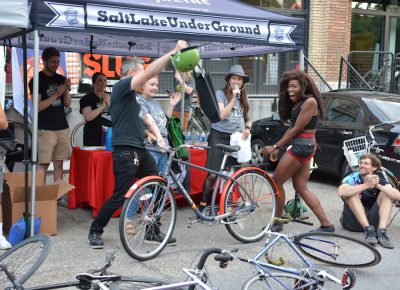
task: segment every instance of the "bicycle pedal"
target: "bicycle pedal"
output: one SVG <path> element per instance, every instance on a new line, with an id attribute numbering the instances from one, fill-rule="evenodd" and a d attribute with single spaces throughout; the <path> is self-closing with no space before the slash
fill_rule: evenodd
<path id="1" fill-rule="evenodd" d="M 187 218 L 186 225 L 187 228 L 192 228 L 193 225 L 202 221 L 203 220 L 199 219 Z"/>

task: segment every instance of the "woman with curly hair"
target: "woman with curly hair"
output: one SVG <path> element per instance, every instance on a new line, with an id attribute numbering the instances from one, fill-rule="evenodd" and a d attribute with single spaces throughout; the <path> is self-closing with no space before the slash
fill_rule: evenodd
<path id="1" fill-rule="evenodd" d="M 278 150 L 287 144 L 291 143 L 292 147 L 283 155 L 277 167 L 273 178 L 279 190 L 278 203 L 276 216 L 282 216 L 285 203 L 285 193 L 283 184 L 291 177 L 294 189 L 311 209 L 320 221 L 321 225 L 316 231 L 330 232 L 334 232 L 335 229 L 328 219 L 317 197 L 308 189 L 307 184 L 310 174 L 310 162 L 315 153 L 316 147 L 315 135 L 318 121 L 324 115 L 321 97 L 314 81 L 308 75 L 301 71 L 293 70 L 284 73 L 280 82 L 279 95 L 279 114 L 282 122 L 291 122 L 291 126 L 287 130 L 281 139 L 272 146 L 265 146 L 262 150 L 262 154 L 276 154 Z M 278 231 L 282 231 L 282 224 L 273 226 L 273 230 Z"/>

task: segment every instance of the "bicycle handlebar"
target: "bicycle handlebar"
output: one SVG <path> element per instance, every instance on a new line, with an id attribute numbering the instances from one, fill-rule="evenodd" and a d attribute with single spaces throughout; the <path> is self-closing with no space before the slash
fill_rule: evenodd
<path id="1" fill-rule="evenodd" d="M 157 140 L 152 140 L 151 142 L 147 141 L 143 142 L 147 145 L 151 145 L 155 147 L 158 147 L 159 149 L 164 151 L 170 154 L 175 153 L 173 152 L 177 151 L 182 148 L 203 149 L 204 149 L 208 150 L 212 148 L 210 146 L 202 145 L 183 144 L 178 146 L 179 147 L 174 148 L 170 146 L 162 147 L 157 143 Z"/>
<path id="2" fill-rule="evenodd" d="M 217 254 L 214 258 L 215 260 L 220 262 L 219 266 L 222 268 L 226 268 L 228 262 L 232 260 L 233 260 L 234 256 L 231 254 L 238 251 L 238 249 L 235 249 L 230 252 L 226 250 L 219 248 L 213 247 L 215 248 L 210 248 L 205 250 L 202 254 L 195 268 L 199 271 L 201 271 L 202 270 L 204 266 L 206 261 L 211 254 Z M 195 285 L 191 285 L 193 286 L 189 286 L 188 290 L 193 290 L 195 289 Z"/>

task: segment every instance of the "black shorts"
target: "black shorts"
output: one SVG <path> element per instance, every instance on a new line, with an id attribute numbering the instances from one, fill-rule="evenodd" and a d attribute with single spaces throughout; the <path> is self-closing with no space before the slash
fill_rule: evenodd
<path id="1" fill-rule="evenodd" d="M 217 171 L 221 170 L 220 169 L 224 154 L 221 150 L 214 147 L 218 144 L 230 145 L 230 138 L 231 134 L 218 131 L 212 128 L 208 138 L 208 145 L 210 148 L 208 151 L 206 166 L 206 168 Z M 229 169 L 230 166 L 239 165 L 236 158 L 228 156 L 225 167 L 225 169 Z"/>
<path id="2" fill-rule="evenodd" d="M 350 231 L 357 232 L 364 232 L 364 229 L 358 221 L 357 219 L 345 201 L 344 203 L 343 210 L 342 214 L 340 218 L 340 221 L 343 227 L 344 228 Z M 376 228 L 378 228 L 379 222 L 379 207 L 377 202 L 375 202 L 372 206 L 371 208 L 364 208 L 367 219 L 370 225 L 372 225 Z"/>

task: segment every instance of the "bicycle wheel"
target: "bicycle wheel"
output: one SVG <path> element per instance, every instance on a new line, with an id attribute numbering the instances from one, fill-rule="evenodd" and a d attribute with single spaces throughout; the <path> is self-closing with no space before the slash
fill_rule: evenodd
<path id="1" fill-rule="evenodd" d="M 135 259 L 143 261 L 151 259 L 157 256 L 165 247 L 173 232 L 176 220 L 176 202 L 166 182 L 158 177 L 150 178 L 138 185 L 130 198 L 125 201 L 119 221 L 119 231 L 121 241 L 126 252 Z M 160 231 L 165 232 L 165 237 L 160 244 L 150 238 Z M 165 196 L 165 204 L 162 205 Z"/>
<path id="2" fill-rule="evenodd" d="M 71 148 L 76 147 L 83 147 L 83 128 L 86 123 L 87 122 L 83 121 L 79 123 L 73 128 L 73 129 L 71 133 L 70 142 L 70 144 Z"/>
<path id="3" fill-rule="evenodd" d="M 242 287 L 242 290 L 252 290 L 269 289 L 273 290 L 284 289 L 313 289 L 324 290 L 323 286 L 316 284 L 319 282 L 314 282 L 315 280 L 305 277 L 298 275 L 291 274 L 285 273 L 271 273 L 271 275 L 267 274 L 256 274 L 246 281 Z M 305 286 L 309 284 L 311 286 Z"/>
<path id="4" fill-rule="evenodd" d="M 380 253 L 372 246 L 364 242 L 354 238 L 339 234 L 333 233 L 317 233 L 310 232 L 308 233 L 301 234 L 295 237 L 294 242 L 301 252 L 307 256 L 318 261 L 337 266 L 356 268 L 367 267 L 373 266 L 379 263 L 381 259 Z"/>
<path id="5" fill-rule="evenodd" d="M 0 284 L 6 288 L 14 289 L 14 286 L 4 271 L 4 267 L 12 276 L 13 274 L 16 284 L 23 285 L 28 280 L 44 261 L 50 251 L 51 243 L 50 237 L 45 235 L 38 235 L 27 239 L 16 245 L 0 256 Z"/>
<path id="6" fill-rule="evenodd" d="M 233 176 L 236 182 L 230 181 L 226 188 L 226 192 L 222 193 L 221 208 L 224 208 L 224 213 L 230 212 L 232 215 L 225 220 L 225 225 L 229 233 L 236 239 L 244 243 L 255 242 L 261 240 L 264 236 L 264 230 L 268 225 L 275 214 L 276 202 L 275 195 L 277 191 L 276 187 L 271 178 L 264 171 L 254 168 L 245 168 Z"/>

